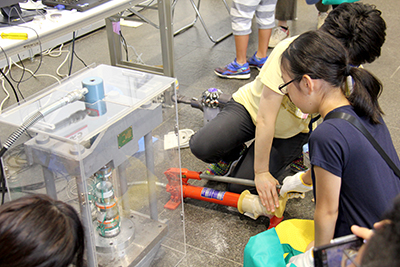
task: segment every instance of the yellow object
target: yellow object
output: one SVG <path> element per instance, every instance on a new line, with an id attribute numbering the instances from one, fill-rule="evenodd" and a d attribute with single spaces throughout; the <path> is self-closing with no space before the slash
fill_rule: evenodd
<path id="1" fill-rule="evenodd" d="M 274 215 L 279 218 L 282 218 L 286 205 L 288 198 L 280 196 L 279 199 L 279 207 L 273 213 L 268 211 L 262 204 L 260 199 L 258 195 L 252 195 L 247 189 L 241 193 L 237 203 L 237 208 L 240 213 L 248 216 L 256 220 L 261 214 L 263 216 Z"/>
<path id="2" fill-rule="evenodd" d="M 1 38 L 4 39 L 11 39 L 20 40 L 24 40 L 28 39 L 28 34 L 26 33 L 1 33 Z"/>
<path id="3" fill-rule="evenodd" d="M 309 243 L 315 239 L 314 234 L 314 220 L 293 219 L 285 220 L 278 224 L 275 228 L 278 236 L 282 244 L 288 244 L 298 251 L 305 252 L 307 247 Z"/>

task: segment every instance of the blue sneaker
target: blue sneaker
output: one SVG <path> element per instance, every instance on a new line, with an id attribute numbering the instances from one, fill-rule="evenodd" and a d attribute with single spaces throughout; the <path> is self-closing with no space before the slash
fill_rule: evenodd
<path id="1" fill-rule="evenodd" d="M 214 71 L 217 76 L 225 78 L 242 79 L 249 79 L 250 77 L 250 68 L 248 63 L 246 62 L 245 64 L 241 65 L 237 64 L 236 59 L 231 63 L 222 68 L 216 68 Z"/>
<path id="2" fill-rule="evenodd" d="M 248 63 L 250 67 L 255 67 L 259 69 L 257 70 L 261 70 L 262 67 L 266 61 L 268 57 L 268 56 L 264 58 L 258 59 L 257 59 L 256 55 L 257 51 L 252 57 L 247 60 Z"/>

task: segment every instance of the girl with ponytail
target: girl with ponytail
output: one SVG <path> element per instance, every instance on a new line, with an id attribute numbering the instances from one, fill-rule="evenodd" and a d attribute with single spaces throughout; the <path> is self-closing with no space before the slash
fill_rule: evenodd
<path id="1" fill-rule="evenodd" d="M 287 177 L 283 182 L 281 194 L 300 188 L 298 180 L 302 181 L 302 186 L 313 185 L 316 204 L 314 217 L 315 223 L 315 246 L 327 245 L 332 238 L 351 234 L 350 227 L 354 224 L 373 229 L 373 224 L 380 220 L 381 216 L 389 207 L 396 195 L 400 193 L 400 179 L 360 131 L 347 121 L 337 118 L 333 118 L 320 123 L 310 135 L 309 149 L 312 168 L 301 176 Z M 383 89 L 381 83 L 367 70 L 349 65 L 347 52 L 336 38 L 322 31 L 310 31 L 301 35 L 291 43 L 282 55 L 281 60 L 282 77 L 285 83 L 278 87 L 282 93 L 287 94 L 291 101 L 305 113 L 319 113 L 324 119 L 330 112 L 344 112 L 356 117 L 368 130 L 398 167 L 400 162 L 387 127 L 382 118 L 383 113 L 377 101 Z M 345 82 L 350 76 L 353 81 L 351 90 L 345 87 Z"/>

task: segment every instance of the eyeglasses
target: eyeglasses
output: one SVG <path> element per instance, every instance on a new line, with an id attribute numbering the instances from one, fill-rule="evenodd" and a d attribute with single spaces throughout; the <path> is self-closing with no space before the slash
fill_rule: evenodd
<path id="1" fill-rule="evenodd" d="M 286 87 L 293 82 L 297 80 L 300 80 L 298 79 L 302 77 L 298 77 L 296 78 L 295 78 L 286 83 L 279 85 L 278 89 L 284 94 L 286 95 L 288 92 L 287 93 L 287 89 Z"/>

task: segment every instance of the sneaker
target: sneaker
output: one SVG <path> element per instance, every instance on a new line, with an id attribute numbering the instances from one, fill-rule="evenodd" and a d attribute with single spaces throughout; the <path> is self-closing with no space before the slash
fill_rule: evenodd
<path id="1" fill-rule="evenodd" d="M 256 57 L 257 51 L 252 57 L 247 60 L 247 64 L 248 63 L 250 67 L 255 67 L 259 70 L 261 70 L 262 67 L 266 61 L 268 57 L 269 56 L 262 58 L 259 59 Z"/>
<path id="2" fill-rule="evenodd" d="M 239 158 L 233 161 L 229 162 L 224 161 L 222 160 L 216 163 L 213 163 L 209 164 L 205 172 L 204 173 L 208 175 L 222 176 L 226 176 L 230 174 L 231 171 L 235 165 L 240 159 L 247 147 L 244 143 L 243 146 L 243 147 L 239 154 Z"/>
<path id="3" fill-rule="evenodd" d="M 318 29 L 323 25 L 325 20 L 328 15 L 328 12 L 319 12 L 318 16 L 318 20 L 317 29 Z"/>
<path id="4" fill-rule="evenodd" d="M 272 33 L 270 39 L 268 47 L 273 48 L 281 41 L 288 37 L 289 37 L 289 29 L 287 29 L 287 30 L 280 26 L 279 26 L 275 28 L 274 28 Z"/>
<path id="5" fill-rule="evenodd" d="M 241 65 L 237 63 L 235 58 L 235 60 L 234 61 L 222 68 L 216 68 L 214 72 L 217 75 L 224 78 L 243 79 L 249 79 L 250 77 L 250 68 L 248 63 L 246 62 L 245 64 Z"/>
<path id="6" fill-rule="evenodd" d="M 308 167 L 304 165 L 303 156 L 304 155 L 300 155 L 297 159 L 293 161 L 290 165 L 291 170 L 295 172 L 304 171 L 308 170 Z"/>

